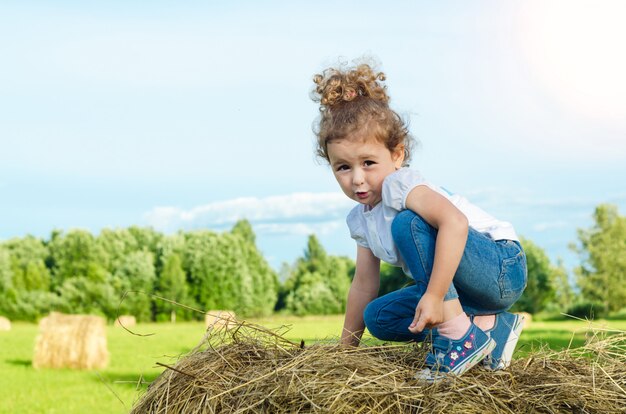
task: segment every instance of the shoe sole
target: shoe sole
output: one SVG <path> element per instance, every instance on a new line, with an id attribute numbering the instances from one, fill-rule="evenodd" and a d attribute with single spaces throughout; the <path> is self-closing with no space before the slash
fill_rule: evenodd
<path id="1" fill-rule="evenodd" d="M 512 357 L 516 346 L 523 328 L 524 317 L 520 315 L 516 315 L 516 320 L 514 323 L 514 327 L 511 332 L 507 340 L 499 363 L 497 367 L 495 368 L 490 365 L 485 364 L 485 368 L 492 371 L 502 370 L 508 368 L 512 361 Z"/>
<path id="2" fill-rule="evenodd" d="M 468 370 L 482 361 L 490 354 L 497 345 L 495 341 L 491 338 L 489 338 L 489 341 L 484 344 L 483 347 L 479 348 L 477 353 L 470 359 L 466 360 L 464 364 L 458 367 L 455 367 L 449 372 L 457 376 L 460 376 Z"/>

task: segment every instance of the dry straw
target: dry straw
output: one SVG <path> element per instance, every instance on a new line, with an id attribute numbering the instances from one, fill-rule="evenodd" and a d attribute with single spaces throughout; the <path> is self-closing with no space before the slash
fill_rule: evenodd
<path id="1" fill-rule="evenodd" d="M 106 323 L 103 317 L 84 315 L 67 315 L 54 312 L 40 321 L 39 326 L 40 332 L 37 338 L 33 363 L 34 368 L 64 368 L 83 369 L 104 368 L 108 362 L 108 356 L 106 334 Z"/>
<path id="2" fill-rule="evenodd" d="M 205 325 L 207 329 L 220 329 L 226 327 L 232 327 L 237 324 L 235 311 L 223 310 L 211 310 L 206 313 L 205 318 Z"/>
<path id="3" fill-rule="evenodd" d="M 172 366 L 162 364 L 166 369 L 149 387 L 133 409 L 132 413 L 350 413 L 562 413 L 611 413 L 626 412 L 626 333 L 595 332 L 584 347 L 555 352 L 542 348 L 526 358 L 515 359 L 508 370 L 494 373 L 476 367 L 462 376 L 431 385 L 421 385 L 411 378 L 423 363 L 425 347 L 413 344 L 373 346 L 346 348 L 331 344 L 307 346 L 290 342 L 277 332 L 240 321 L 236 326 L 225 330 L 210 329 L 202 343 L 188 355 Z"/>
<path id="4" fill-rule="evenodd" d="M 0 331 L 10 331 L 11 329 L 11 324 L 10 320 L 5 317 L 0 316 Z"/>

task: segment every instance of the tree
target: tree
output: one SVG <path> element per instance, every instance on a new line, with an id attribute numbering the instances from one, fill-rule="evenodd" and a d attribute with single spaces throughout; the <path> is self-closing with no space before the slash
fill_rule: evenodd
<path id="1" fill-rule="evenodd" d="M 345 310 L 348 292 L 355 269 L 355 264 L 350 258 L 341 256 L 328 256 L 328 272 L 325 281 L 335 299 L 340 303 L 340 307 L 337 313 L 341 313 Z"/>
<path id="2" fill-rule="evenodd" d="M 15 280 L 15 286 L 22 290 L 31 291 L 33 290 L 48 291 L 50 287 L 50 274 L 43 261 L 41 259 L 36 261 L 30 261 L 26 264 L 26 268 L 15 272 L 16 278 L 20 277 L 20 281 Z"/>
<path id="3" fill-rule="evenodd" d="M 97 237 L 96 242 L 99 248 L 105 253 L 106 263 L 102 263 L 103 267 L 111 274 L 115 273 L 121 265 L 127 255 L 136 251 L 141 250 L 137 238 L 127 229 L 103 229 Z"/>
<path id="4" fill-rule="evenodd" d="M 159 295 L 172 301 L 179 303 L 184 303 L 187 298 L 188 290 L 186 280 L 186 275 L 183 269 L 179 255 L 174 253 L 169 255 L 165 260 L 163 268 L 159 278 L 157 291 Z M 181 307 L 171 303 L 160 301 L 156 301 L 157 314 L 168 313 L 171 322 L 175 323 L 177 312 Z"/>
<path id="5" fill-rule="evenodd" d="M 550 260 L 544 250 L 528 239 L 521 238 L 521 243 L 526 254 L 528 277 L 527 285 L 521 297 L 514 306 L 515 310 L 527 312 L 534 314 L 544 309 L 547 304 L 555 299 L 555 287 L 556 269 L 551 265 Z"/>
<path id="6" fill-rule="evenodd" d="M 334 314 L 343 312 L 345 308 L 350 281 L 350 273 L 353 273 L 354 266 L 351 260 L 346 258 L 329 257 L 315 236 L 311 235 L 308 240 L 307 247 L 302 258 L 297 260 L 293 273 L 288 277 L 283 286 L 279 301 L 284 303 L 286 309 L 298 315 L 311 314 Z"/>
<path id="7" fill-rule="evenodd" d="M 389 265 L 389 264 L 382 262 L 380 272 L 380 281 L 379 296 L 382 296 L 386 294 L 400 289 L 406 286 L 414 284 L 414 280 L 405 274 L 402 268 Z"/>
<path id="8" fill-rule="evenodd" d="M 568 274 L 562 260 L 558 259 L 556 267 L 553 268 L 553 274 L 552 278 L 555 294 L 555 300 L 546 306 L 546 310 L 549 310 L 563 312 L 563 310 L 567 310 L 574 304 L 575 298 L 575 294 L 569 281 Z"/>
<path id="9" fill-rule="evenodd" d="M 128 228 L 128 232 L 135 238 L 137 245 L 137 250 L 145 250 L 151 252 L 156 255 L 159 244 L 163 237 L 163 235 L 150 227 L 144 227 L 132 226 Z"/>
<path id="10" fill-rule="evenodd" d="M 245 284 L 249 283 L 249 286 L 242 285 L 242 289 L 245 289 L 247 294 L 251 295 L 251 300 L 248 302 L 249 308 L 246 312 L 251 315 L 262 316 L 270 314 L 273 310 L 277 299 L 277 294 L 279 287 L 277 276 L 258 249 L 255 243 L 256 238 L 250 223 L 246 220 L 240 220 L 234 226 L 231 233 L 237 240 L 242 253 L 242 261 L 246 268 L 242 270 L 247 278 L 241 282 Z"/>
<path id="11" fill-rule="evenodd" d="M 241 237 L 229 232 L 219 234 L 207 231 L 199 231 L 186 234 L 185 247 L 183 258 L 184 267 L 188 275 L 191 296 L 196 303 L 205 310 L 234 310 L 243 315 L 252 315 L 255 311 L 254 283 L 253 276 L 247 263 L 248 255 Z"/>
<path id="12" fill-rule="evenodd" d="M 61 302 L 58 306 L 58 310 L 66 313 L 81 314 L 97 314 L 102 315 L 111 320 L 115 318 L 119 301 L 119 295 L 115 292 L 113 286 L 109 283 L 95 280 L 82 276 L 66 279 L 61 286 L 57 289 L 61 298 Z"/>
<path id="13" fill-rule="evenodd" d="M 45 261 L 49 255 L 48 249 L 42 240 L 31 235 L 28 235 L 23 238 L 14 238 L 3 243 L 3 246 L 10 251 L 12 255 L 19 261 L 20 266 L 25 267 L 28 262 L 33 261 Z"/>
<path id="14" fill-rule="evenodd" d="M 151 319 L 151 298 L 149 295 L 153 290 L 156 277 L 154 264 L 153 253 L 146 251 L 138 251 L 129 254 L 124 259 L 120 267 L 113 276 L 113 284 L 117 293 L 120 298 L 123 293 L 130 291 L 120 306 L 120 313 L 129 313 L 135 316 L 139 321 L 146 321 Z"/>
<path id="15" fill-rule="evenodd" d="M 3 313 L 11 319 L 16 320 L 28 321 L 33 322 L 55 310 L 62 311 L 65 309 L 63 299 L 53 292 L 47 292 L 36 290 L 31 291 L 25 291 L 17 293 L 9 300 L 0 304 Z"/>
<path id="16" fill-rule="evenodd" d="M 256 237 L 251 225 L 248 220 L 239 220 L 233 227 L 231 231 L 232 234 L 239 235 L 244 240 L 250 244 L 255 246 Z"/>
<path id="17" fill-rule="evenodd" d="M 13 287 L 13 273 L 11 269 L 11 260 L 10 255 L 7 249 L 0 245 L 0 315 L 5 315 L 10 316 L 11 312 L 11 305 L 15 303 L 16 299 L 16 293 Z"/>
<path id="18" fill-rule="evenodd" d="M 304 259 L 299 262 L 304 271 L 326 273 L 328 267 L 327 256 L 325 250 L 315 235 L 310 235 L 307 244 L 307 248 L 304 253 Z"/>
<path id="19" fill-rule="evenodd" d="M 205 310 L 233 310 L 236 301 L 234 283 L 231 276 L 233 264 L 232 257 L 228 254 L 230 250 L 226 244 L 217 233 L 206 231 L 198 231 L 185 234 L 185 248 L 183 258 L 185 269 L 189 276 L 190 294 L 197 304 Z"/>
<path id="20" fill-rule="evenodd" d="M 156 247 L 156 268 L 157 274 L 161 273 L 165 264 L 165 260 L 173 254 L 178 255 L 184 270 L 185 266 L 183 259 L 185 248 L 185 236 L 184 232 L 180 231 L 178 233 L 162 237 Z"/>
<path id="21" fill-rule="evenodd" d="M 581 259 L 581 265 L 575 269 L 579 286 L 584 299 L 596 304 L 606 306 L 608 311 L 616 311 L 622 308 L 626 303 L 626 217 L 620 215 L 616 205 L 602 204 L 597 206 L 593 215 L 594 223 L 590 229 L 578 229 L 579 245 L 572 245 L 571 248 L 578 253 Z"/>
<path id="22" fill-rule="evenodd" d="M 14 238 L 4 243 L 0 248 L 0 312 L 15 320 L 34 321 L 53 310 L 58 309 L 62 301 L 56 293 L 49 292 L 50 284 L 50 272 L 46 265 L 49 255 L 48 249 L 42 240 L 29 235 L 23 238 Z"/>
<path id="23" fill-rule="evenodd" d="M 48 291 L 50 287 L 50 273 L 45 263 L 50 253 L 42 240 L 29 235 L 23 238 L 15 238 L 10 240 L 4 244 L 10 254 L 10 259 L 13 276 L 12 286 L 18 291 L 30 291 L 35 290 Z"/>
<path id="24" fill-rule="evenodd" d="M 105 250 L 96 240 L 92 234 L 85 230 L 76 229 L 69 231 L 66 235 L 58 234 L 51 239 L 49 246 L 53 268 L 53 277 L 52 284 L 54 288 L 63 285 L 65 280 L 76 277 L 84 277 L 95 282 L 103 283 L 107 281 L 109 274 L 105 267 L 108 262 L 108 258 Z"/>
<path id="25" fill-rule="evenodd" d="M 13 281 L 13 274 L 11 268 L 11 264 L 10 255 L 7 249 L 0 245 L 0 297 L 4 300 L 6 299 L 5 294 L 13 288 L 12 279 Z"/>

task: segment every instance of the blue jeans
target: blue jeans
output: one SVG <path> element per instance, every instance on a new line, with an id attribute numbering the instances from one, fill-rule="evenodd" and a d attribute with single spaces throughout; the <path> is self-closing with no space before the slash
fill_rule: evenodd
<path id="1" fill-rule="evenodd" d="M 464 311 L 468 314 L 478 315 L 499 313 L 507 310 L 518 300 L 526 286 L 527 278 L 526 256 L 519 242 L 507 240 L 494 240 L 470 227 L 464 253 L 444 300 L 459 299 Z M 416 335 L 407 330 L 414 317 L 417 304 L 426 290 L 432 271 L 437 231 L 422 218 L 410 210 L 404 210 L 397 215 L 392 224 L 392 236 L 401 255 L 417 284 L 390 293 L 374 300 L 367 305 L 364 312 L 364 321 L 370 333 L 379 339 L 393 341 L 423 341 L 428 334 L 428 329 Z"/>

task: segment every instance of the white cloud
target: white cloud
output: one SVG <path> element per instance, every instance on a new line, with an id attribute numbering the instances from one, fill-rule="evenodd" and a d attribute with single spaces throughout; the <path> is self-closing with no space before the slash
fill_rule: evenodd
<path id="1" fill-rule="evenodd" d="M 145 222 L 161 231 L 175 231 L 179 229 L 213 228 L 223 229 L 231 226 L 240 219 L 246 219 L 250 221 L 258 232 L 270 234 L 287 234 L 304 235 L 313 233 L 328 234 L 343 225 L 344 218 L 350 209 L 354 206 L 354 202 L 341 193 L 295 193 L 287 195 L 271 196 L 262 198 L 252 197 L 244 197 L 211 203 L 186 210 L 176 207 L 167 206 L 163 207 L 156 207 L 144 215 Z"/>
<path id="2" fill-rule="evenodd" d="M 307 236 L 312 234 L 321 235 L 325 235 L 330 234 L 342 227 L 345 226 L 345 221 L 341 219 L 337 219 L 338 220 L 324 222 L 312 223 L 268 223 L 256 225 L 255 228 L 256 232 L 260 234 L 285 235 L 296 235 Z"/>
<path id="3" fill-rule="evenodd" d="M 526 189 L 515 189 L 499 187 L 487 187 L 470 191 L 463 194 L 472 202 L 482 207 L 500 207 L 504 206 L 509 207 L 532 208 L 555 209 L 582 209 L 591 210 L 598 204 L 606 201 L 616 203 L 620 203 L 626 200 L 626 193 L 621 192 L 610 194 L 604 194 L 602 197 L 590 195 L 580 196 L 564 196 L 550 197 L 530 191 Z"/>

